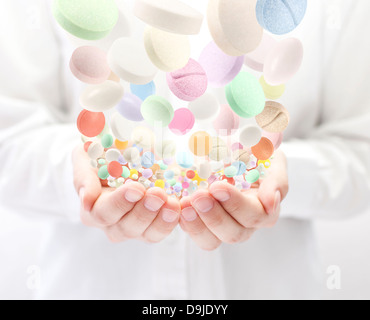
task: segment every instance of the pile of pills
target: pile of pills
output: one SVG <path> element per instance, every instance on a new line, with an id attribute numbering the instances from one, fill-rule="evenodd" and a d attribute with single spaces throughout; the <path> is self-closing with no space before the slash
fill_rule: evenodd
<path id="1" fill-rule="evenodd" d="M 190 37 L 199 34 L 204 20 L 203 14 L 179 0 L 136 0 L 133 15 L 147 25 L 142 38 L 117 37 L 108 50 L 103 50 L 97 43 L 110 34 L 116 25 L 124 16 L 114 0 L 54 0 L 53 10 L 55 18 L 62 28 L 75 37 L 88 41 L 88 45 L 78 47 L 70 59 L 70 70 L 76 78 L 87 84 L 80 97 L 80 103 L 83 109 L 78 117 L 77 124 L 92 166 L 97 169 L 99 178 L 111 187 L 116 188 L 133 181 L 139 182 L 147 188 L 158 187 L 163 189 L 170 195 L 181 197 L 190 195 L 199 189 L 207 188 L 216 181 L 226 181 L 241 190 L 248 189 L 263 176 L 271 164 L 275 150 L 279 148 L 290 119 L 288 110 L 276 101 L 285 93 L 286 85 L 299 70 L 303 57 L 303 46 L 297 38 L 275 39 L 273 35 L 283 35 L 292 31 L 301 23 L 306 11 L 308 0 L 209 0 L 207 15 L 208 29 L 214 41 L 205 45 L 200 57 L 192 57 Z M 159 71 L 164 73 L 171 95 L 187 103 L 187 107 L 176 108 L 165 98 L 157 94 L 155 78 Z M 223 88 L 227 104 L 223 104 L 210 92 L 210 88 Z M 161 137 L 164 129 L 179 137 L 167 141 Z M 255 119 L 254 123 L 241 128 L 240 123 L 242 118 Z M 210 126 L 213 130 L 199 130 L 194 128 Z M 124 84 L 129 84 L 130 92 L 125 92 Z M 262 73 L 259 79 L 255 73 Z"/>

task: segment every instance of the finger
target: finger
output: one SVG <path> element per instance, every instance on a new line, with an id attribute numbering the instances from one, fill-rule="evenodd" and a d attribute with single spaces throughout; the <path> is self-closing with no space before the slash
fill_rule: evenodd
<path id="1" fill-rule="evenodd" d="M 93 221 L 98 227 L 105 227 L 113 225 L 120 221 L 124 216 L 132 210 L 135 206 L 145 195 L 146 190 L 144 186 L 133 181 L 132 183 L 126 184 L 117 189 L 106 188 L 96 202 L 90 214 Z"/>
<path id="2" fill-rule="evenodd" d="M 160 212 L 153 222 L 146 230 L 143 235 L 144 239 L 148 241 L 154 243 L 160 242 L 170 235 L 174 229 L 178 224 L 180 216 L 181 208 L 178 200 L 174 198 L 169 198 L 166 204 L 162 208 Z"/>
<path id="3" fill-rule="evenodd" d="M 90 160 L 82 146 L 78 147 L 73 151 L 72 158 L 74 169 L 74 185 L 78 194 L 80 195 L 82 207 L 87 211 L 91 210 L 102 191 L 102 187 L 96 171 L 90 164 Z"/>
<path id="4" fill-rule="evenodd" d="M 122 237 L 125 239 L 127 238 L 132 239 L 138 238 L 142 236 L 147 228 L 151 225 L 156 218 L 161 209 L 167 201 L 167 196 L 163 190 L 159 188 L 150 188 L 146 193 L 143 199 L 137 203 L 131 211 L 127 214 L 116 224 L 108 228 L 111 233 L 114 242 L 118 241 L 119 242 Z"/>
<path id="5" fill-rule="evenodd" d="M 239 243 L 248 239 L 254 231 L 247 229 L 236 221 L 210 194 L 207 190 L 201 190 L 192 196 L 191 203 L 204 223 L 213 234 L 223 242 L 230 244 Z"/>
<path id="6" fill-rule="evenodd" d="M 204 250 L 211 251 L 216 249 L 220 246 L 222 242 L 209 230 L 201 219 L 191 205 L 191 199 L 187 197 L 182 199 L 180 203 L 182 208 L 182 211 L 180 219 L 180 225 L 182 229 L 186 232 L 197 245 L 199 247 Z"/>
<path id="7" fill-rule="evenodd" d="M 266 225 L 270 225 L 272 217 L 268 215 L 258 197 L 258 189 L 253 189 L 246 192 L 241 192 L 230 184 L 222 182 L 218 182 L 211 185 L 209 191 L 213 198 L 219 201 L 220 204 L 230 215 L 234 219 L 240 224 L 246 228 L 258 228 L 263 227 Z"/>

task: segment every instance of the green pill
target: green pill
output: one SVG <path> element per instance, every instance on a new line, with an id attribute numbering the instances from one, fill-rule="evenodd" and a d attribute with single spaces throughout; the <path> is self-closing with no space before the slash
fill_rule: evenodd
<path id="1" fill-rule="evenodd" d="M 104 159 L 99 159 L 98 162 L 99 165 L 105 165 L 106 164 L 106 160 Z"/>
<path id="2" fill-rule="evenodd" d="M 258 115 L 264 110 L 265 104 L 265 95 L 262 87 L 257 78 L 248 72 L 241 72 L 231 83 L 226 86 L 225 91 L 227 100 L 230 106 L 236 114 L 243 118 L 250 118 L 254 117 Z"/>
<path id="3" fill-rule="evenodd" d="M 251 171 L 247 174 L 246 179 L 246 181 L 251 184 L 255 183 L 256 182 L 260 179 L 260 172 L 256 169 Z"/>
<path id="4" fill-rule="evenodd" d="M 238 169 L 234 166 L 230 166 L 226 168 L 224 172 L 226 177 L 231 178 L 235 177 L 238 172 Z"/>
<path id="5" fill-rule="evenodd" d="M 122 177 L 125 178 L 125 179 L 130 177 L 130 171 L 127 167 L 123 166 L 123 170 Z"/>
<path id="6" fill-rule="evenodd" d="M 105 134 L 101 139 L 101 143 L 104 148 L 109 148 L 113 145 L 114 141 L 114 139 L 112 135 L 110 134 Z"/>
<path id="7" fill-rule="evenodd" d="M 53 5 L 53 14 L 56 20 L 61 26 L 64 29 L 71 34 L 79 38 L 87 40 L 98 40 L 107 36 L 115 26 L 118 21 L 119 15 L 119 10 L 114 0 L 54 0 Z"/>
<path id="8" fill-rule="evenodd" d="M 141 110 L 142 115 L 146 122 L 151 125 L 157 127 L 159 126 L 166 127 L 170 124 L 173 119 L 174 115 L 174 110 L 172 106 L 165 98 L 158 96 L 150 96 L 142 103 Z"/>
<path id="9" fill-rule="evenodd" d="M 101 167 L 98 172 L 98 177 L 102 180 L 106 180 L 109 176 L 108 169 L 109 168 L 105 165 Z"/>

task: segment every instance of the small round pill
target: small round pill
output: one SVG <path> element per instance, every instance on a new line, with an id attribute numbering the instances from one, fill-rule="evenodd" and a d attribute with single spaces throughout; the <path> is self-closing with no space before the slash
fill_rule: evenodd
<path id="1" fill-rule="evenodd" d="M 155 181 L 155 187 L 158 187 L 164 189 L 165 187 L 165 182 L 162 180 L 159 179 Z"/>
<path id="2" fill-rule="evenodd" d="M 90 138 L 98 136 L 104 129 L 105 127 L 105 118 L 104 113 L 100 112 L 92 112 L 87 110 L 83 110 L 79 115 L 77 121 L 77 125 L 79 132 L 85 136 Z"/>
<path id="3" fill-rule="evenodd" d="M 120 156 L 121 156 L 121 152 L 119 150 L 115 149 L 111 149 L 106 152 L 106 160 L 109 162 L 118 161 Z"/>
<path id="4" fill-rule="evenodd" d="M 108 167 L 105 165 L 101 167 L 98 171 L 98 177 L 102 180 L 106 180 L 109 176 Z"/>
<path id="5" fill-rule="evenodd" d="M 272 156 L 274 152 L 274 148 L 272 142 L 266 138 L 262 138 L 259 143 L 251 148 L 253 155 L 259 160 L 268 160 Z"/>
<path id="6" fill-rule="evenodd" d="M 97 142 L 93 142 L 89 147 L 88 151 L 88 155 L 91 159 L 95 160 L 102 156 L 104 154 L 104 150 L 103 146 L 99 143 Z"/>
<path id="7" fill-rule="evenodd" d="M 246 182 L 250 184 L 252 184 L 256 182 L 260 179 L 260 172 L 256 169 L 252 170 L 246 175 Z"/>
<path id="8" fill-rule="evenodd" d="M 232 166 L 236 167 L 238 171 L 237 170 L 236 176 L 240 176 L 244 174 L 245 173 L 247 169 L 247 165 L 243 162 L 239 161 L 232 163 Z"/>
<path id="9" fill-rule="evenodd" d="M 115 147 L 120 150 L 123 150 L 127 148 L 129 143 L 127 142 L 129 141 L 121 141 L 117 139 L 116 138 L 114 145 L 115 143 Z"/>
<path id="10" fill-rule="evenodd" d="M 179 135 L 180 136 L 185 135 L 189 132 L 191 131 L 194 126 L 195 122 L 195 118 L 193 114 L 189 109 L 185 108 L 180 108 L 182 109 L 179 109 L 174 112 L 174 116 L 171 122 L 168 127 L 175 135 Z"/>
<path id="11" fill-rule="evenodd" d="M 130 177 L 130 170 L 125 166 L 122 167 L 122 172 L 121 176 L 126 179 Z"/>
<path id="12" fill-rule="evenodd" d="M 138 149 L 134 148 L 129 148 L 124 151 L 123 155 L 126 161 L 130 163 L 135 163 L 139 161 L 140 161 L 140 153 Z"/>
<path id="13" fill-rule="evenodd" d="M 111 176 L 115 178 L 119 178 L 122 175 L 123 171 L 122 165 L 118 162 L 116 161 L 112 161 L 114 162 L 110 162 L 108 166 L 108 172 L 110 175 Z"/>
<path id="14" fill-rule="evenodd" d="M 268 132 L 275 133 L 279 133 L 284 131 L 289 125 L 290 117 L 288 110 L 284 106 L 277 102 L 271 101 L 267 101 L 265 107 L 264 111 L 256 117 L 256 121 L 259 126 L 264 130 Z"/>
<path id="15" fill-rule="evenodd" d="M 107 149 L 108 148 L 112 147 L 113 143 L 114 143 L 114 139 L 112 135 L 110 134 L 105 134 L 101 139 L 101 143 L 103 147 Z"/>
<path id="16" fill-rule="evenodd" d="M 225 176 L 229 178 L 232 178 L 237 175 L 238 171 L 238 169 L 234 166 L 230 166 L 226 168 L 225 169 Z"/>

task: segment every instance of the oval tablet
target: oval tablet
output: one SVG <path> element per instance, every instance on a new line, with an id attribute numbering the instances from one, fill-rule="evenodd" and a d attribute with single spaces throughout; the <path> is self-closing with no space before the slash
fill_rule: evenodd
<path id="1" fill-rule="evenodd" d="M 115 26 L 119 17 L 119 10 L 114 0 L 54 0 L 53 5 L 53 14 L 57 22 L 69 33 L 79 38 L 87 40 L 98 40 L 103 38 L 109 34 Z"/>
<path id="2" fill-rule="evenodd" d="M 264 69 L 264 77 L 266 82 L 271 85 L 275 86 L 287 83 L 298 71 L 302 63 L 304 50 L 301 41 L 295 38 L 289 38 L 281 41 L 273 48 L 266 58 Z"/>
<path id="3" fill-rule="evenodd" d="M 225 89 L 226 93 L 226 97 L 228 101 L 230 106 L 236 114 L 244 118 L 249 118 L 254 117 L 262 112 L 264 108 L 265 104 L 265 97 L 264 92 L 260 84 L 255 76 L 248 72 L 241 72 Z"/>
<path id="4" fill-rule="evenodd" d="M 209 93 L 205 93 L 204 95 L 194 101 L 190 102 L 188 108 L 192 112 L 194 116 L 196 121 L 201 122 L 211 122 L 215 120 L 219 114 L 221 107 L 219 102 L 215 95 Z"/>
<path id="5" fill-rule="evenodd" d="M 144 120 L 144 119 L 141 113 L 141 108 L 142 100 L 138 97 L 135 95 L 131 93 L 126 93 L 122 99 L 116 107 L 117 111 L 124 117 L 129 120 L 139 122 Z"/>
<path id="6" fill-rule="evenodd" d="M 209 155 L 212 147 L 212 140 L 210 136 L 207 132 L 201 131 L 194 133 L 189 140 L 189 147 L 191 152 L 195 155 L 199 157 L 201 157 Z"/>
<path id="7" fill-rule="evenodd" d="M 171 72 L 183 68 L 189 61 L 191 52 L 190 43 L 188 36 L 170 33 L 150 27 L 145 30 L 144 38 L 145 47 L 148 55 L 153 64 L 159 69 L 165 72 Z"/>
<path id="8" fill-rule="evenodd" d="M 111 129 L 115 137 L 121 141 L 127 141 L 130 139 L 132 131 L 136 128 L 137 124 L 137 122 L 133 122 L 128 120 L 123 117 L 117 112 L 111 116 L 111 120 L 110 123 Z"/>
<path id="9" fill-rule="evenodd" d="M 263 31 L 262 27 L 258 23 L 255 12 L 256 0 L 210 0 L 208 7 L 208 23 L 211 34 L 216 44 L 227 54 L 233 56 L 240 56 L 250 52 L 257 48 L 262 39 Z"/>
<path id="10" fill-rule="evenodd" d="M 101 144 L 97 142 L 92 142 L 94 143 L 91 143 L 88 149 L 88 155 L 91 159 L 95 160 L 101 157 L 104 153 L 104 149 Z"/>
<path id="11" fill-rule="evenodd" d="M 284 106 L 279 103 L 272 101 L 267 101 L 264 111 L 256 117 L 256 121 L 261 128 L 268 132 L 277 133 L 283 132 L 288 126 L 290 120 L 290 116 L 288 110 Z"/>
<path id="12" fill-rule="evenodd" d="M 164 127 L 168 126 L 172 120 L 174 116 L 174 110 L 171 104 L 165 98 L 158 96 L 150 96 L 142 103 L 141 110 L 142 115 L 146 122 L 153 126 L 157 126 Z"/>
<path id="13" fill-rule="evenodd" d="M 259 24 L 265 29 L 274 34 L 278 35 L 282 35 L 288 33 L 292 31 L 300 24 L 304 17 L 306 12 L 307 6 L 307 0 L 258 0 L 256 7 L 256 14 Z"/>
<path id="14" fill-rule="evenodd" d="M 205 71 L 207 75 L 208 81 L 210 85 L 217 88 L 222 87 L 226 85 L 232 81 L 238 74 L 243 66 L 244 58 L 243 56 L 235 57 L 226 54 L 212 41 L 202 52 L 199 59 L 199 62 Z"/>
<path id="15" fill-rule="evenodd" d="M 90 138 L 98 136 L 104 129 L 105 127 L 105 118 L 104 113 L 98 112 L 91 112 L 87 110 L 83 110 L 80 114 L 77 120 L 77 125 L 79 132 L 85 136 Z"/>
<path id="16" fill-rule="evenodd" d="M 241 143 L 244 147 L 249 147 L 254 146 L 259 143 L 262 137 L 262 130 L 256 126 L 250 125 L 246 126 L 242 129 L 241 130 L 240 134 L 239 139 Z"/>
<path id="17" fill-rule="evenodd" d="M 183 108 L 175 111 L 173 120 L 171 122 L 168 127 L 175 134 L 180 136 L 185 135 L 189 132 L 191 131 L 194 126 L 195 122 L 195 118 L 193 114 L 189 109 Z"/>
<path id="18" fill-rule="evenodd" d="M 108 63 L 112 71 L 122 79 L 130 83 L 141 85 L 147 84 L 153 80 L 157 72 L 157 70 L 151 62 L 147 55 L 143 42 L 130 38 L 120 38 L 115 41 L 108 52 Z"/>
<path id="19" fill-rule="evenodd" d="M 259 160 L 266 160 L 270 159 L 274 152 L 274 148 L 272 143 L 269 139 L 265 138 L 262 138 L 259 143 L 251 148 L 253 155 Z"/>
<path id="20" fill-rule="evenodd" d="M 239 129 L 240 119 L 237 114 L 235 114 L 229 105 L 223 105 L 219 114 L 215 121 L 213 122 L 213 126 L 219 136 L 228 136 L 232 135 Z"/>
<path id="21" fill-rule="evenodd" d="M 106 111 L 114 107 L 119 103 L 122 98 L 124 94 L 124 88 L 118 83 L 108 80 L 103 83 L 98 85 L 88 85 L 82 93 L 80 97 L 80 104 L 87 110 L 94 112 L 101 112 Z"/>
<path id="22" fill-rule="evenodd" d="M 182 2 L 177 0 L 135 0 L 134 15 L 149 25 L 167 32 L 186 35 L 194 35 L 199 33 L 200 31 L 203 20 L 203 15 L 196 10 Z"/>
<path id="23" fill-rule="evenodd" d="M 136 127 L 132 132 L 131 138 L 133 143 L 140 147 L 147 149 L 150 149 L 154 147 L 155 143 L 155 136 L 152 130 L 149 129 L 145 127 Z"/>
<path id="24" fill-rule="evenodd" d="M 71 71 L 76 78 L 83 82 L 90 84 L 98 84 L 102 83 L 108 79 L 111 73 L 111 71 L 107 62 L 107 56 L 105 52 L 101 49 L 96 47 L 90 46 L 84 46 L 76 49 L 73 53 L 70 62 L 70 67 Z"/>

